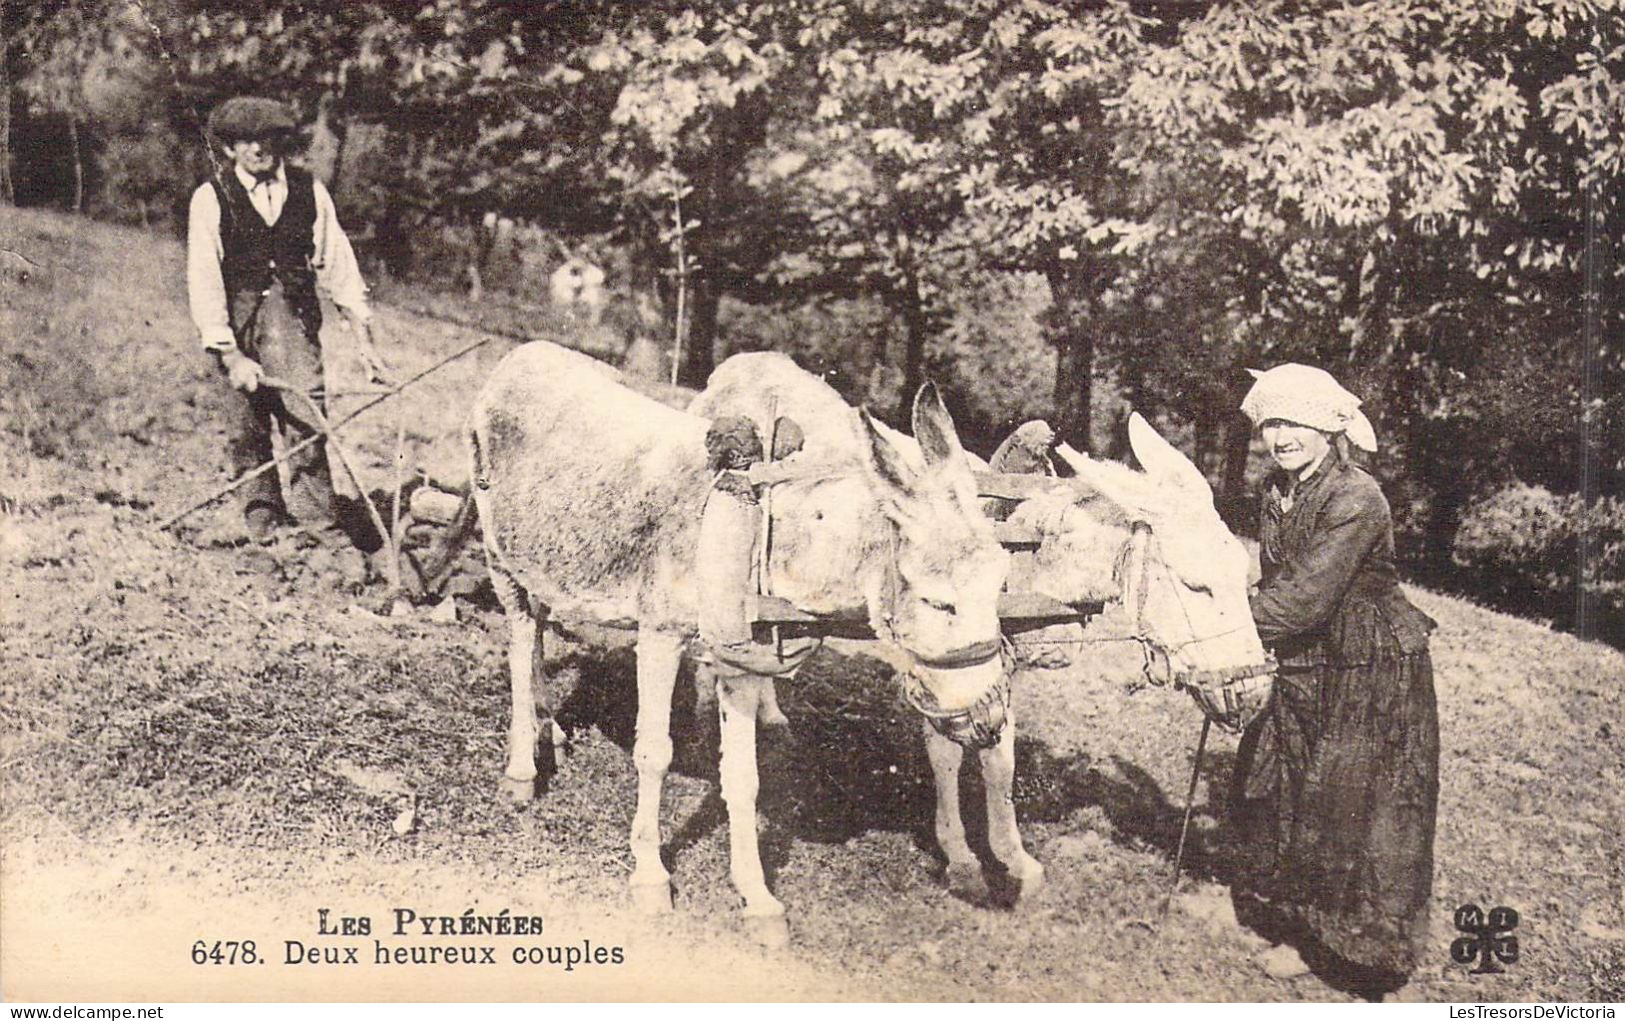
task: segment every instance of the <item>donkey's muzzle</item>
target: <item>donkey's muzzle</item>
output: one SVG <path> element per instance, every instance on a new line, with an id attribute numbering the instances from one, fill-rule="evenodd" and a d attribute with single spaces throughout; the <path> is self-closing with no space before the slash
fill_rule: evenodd
<path id="1" fill-rule="evenodd" d="M 934 697 L 912 673 L 905 678 L 904 693 L 911 706 L 922 714 L 939 734 L 966 748 L 979 751 L 991 748 L 998 743 L 1009 718 L 1010 686 L 1007 673 L 1001 673 L 998 680 L 974 705 L 958 710 L 941 710 Z"/>

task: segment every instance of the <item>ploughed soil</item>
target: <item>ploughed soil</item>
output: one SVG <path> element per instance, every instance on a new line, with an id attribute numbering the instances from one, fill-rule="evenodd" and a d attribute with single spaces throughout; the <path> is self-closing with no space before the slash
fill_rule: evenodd
<path id="1" fill-rule="evenodd" d="M 7 999 L 433 999 L 1350 1000 L 1316 975 L 1271 979 L 1254 959 L 1265 945 L 1230 914 L 1219 805 L 1236 743 L 1215 731 L 1206 750 L 1180 892 L 1162 913 L 1200 716 L 1184 695 L 1136 685 L 1139 655 L 1122 641 L 1071 646 L 1068 666 L 1022 671 L 1015 683 L 1020 724 L 1017 805 L 1028 847 L 1048 868 L 1048 886 L 1017 906 L 995 876 L 990 900 L 974 904 L 948 894 L 931 833 L 931 787 L 916 724 L 898 704 L 890 672 L 855 643 L 832 642 L 781 695 L 791 726 L 763 732 L 762 834 L 771 885 L 791 909 L 791 946 L 764 950 L 742 930 L 728 881 L 726 815 L 717 792 L 715 707 L 683 674 L 674 711 L 676 759 L 663 806 L 677 911 L 651 920 L 628 908 L 633 659 L 623 635 L 592 630 L 549 636 L 546 696 L 571 742 L 539 797 L 517 808 L 498 789 L 508 714 L 504 622 L 473 556 L 454 578 L 450 607 L 417 597 L 390 604 L 385 559 L 306 549 L 290 538 L 264 549 L 244 545 L 230 499 L 159 532 L 157 523 L 225 484 L 220 381 L 191 338 L 174 242 L 58 216 L 0 209 L 0 283 L 0 915 L 0 990 Z M 1432 948 L 1406 995 L 1433 1001 L 1618 999 L 1625 995 L 1625 654 L 1454 599 L 1415 590 L 1415 601 L 1441 624 L 1434 641 L 1443 743 Z M 398 445 L 406 484 L 462 481 L 461 418 L 480 382 L 513 341 L 496 339 L 343 427 L 344 447 L 389 516 Z M 483 336 L 401 306 L 477 319 L 481 311 L 417 295 L 380 309 L 393 370 L 407 377 Z M 1466 902 L 1517 909 L 1521 958 L 1501 975 L 1473 975 L 1450 960 L 1453 909 Z M 544 919 L 542 934 L 395 934 L 395 909 L 431 916 Z M 494 947 L 495 963 L 378 964 L 376 953 L 433 946 Z M 328 328 L 333 392 L 364 388 L 343 326 Z M 289 956 L 350 945 L 358 964 L 286 963 Z M 1122 636 L 1122 621 L 1109 609 L 1084 636 Z M 321 908 L 333 930 L 365 917 L 368 934 L 322 935 Z M 223 963 L 244 939 L 267 964 Z M 967 819 L 979 819 L 980 790 L 968 768 Z M 334 419 L 366 401 L 337 397 Z M 571 340 L 561 319 L 541 328 Z"/>

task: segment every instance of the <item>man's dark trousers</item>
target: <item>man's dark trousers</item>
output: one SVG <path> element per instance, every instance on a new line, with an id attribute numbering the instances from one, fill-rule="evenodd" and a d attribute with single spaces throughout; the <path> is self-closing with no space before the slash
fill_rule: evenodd
<path id="1" fill-rule="evenodd" d="M 260 363 L 264 373 L 312 397 L 325 418 L 319 324 L 306 325 L 291 307 L 280 279 L 263 292 L 243 291 L 230 295 L 234 328 L 242 354 Z M 262 384 L 252 394 L 233 389 L 227 401 L 227 440 L 233 475 L 238 476 L 272 459 L 274 432 L 280 432 L 285 450 L 321 431 L 304 399 Z M 266 471 L 244 486 L 243 507 L 246 516 L 263 506 L 280 518 L 287 516 L 318 530 L 334 521 L 334 495 L 324 441 L 318 441 L 286 459 L 289 482 L 284 502 L 277 471 Z"/>

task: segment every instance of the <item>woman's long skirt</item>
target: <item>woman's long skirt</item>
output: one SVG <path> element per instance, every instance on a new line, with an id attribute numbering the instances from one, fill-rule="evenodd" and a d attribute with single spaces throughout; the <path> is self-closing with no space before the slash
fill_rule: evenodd
<path id="1" fill-rule="evenodd" d="M 1356 967 L 1403 978 L 1412 972 L 1426 937 L 1432 882 L 1439 757 L 1437 714 L 1430 657 L 1425 650 L 1356 667 L 1323 667 L 1278 676 L 1269 706 L 1243 735 L 1231 786 L 1230 821 L 1237 856 L 1233 892 L 1266 901 L 1268 913 L 1295 928 L 1302 928 L 1328 952 Z"/>

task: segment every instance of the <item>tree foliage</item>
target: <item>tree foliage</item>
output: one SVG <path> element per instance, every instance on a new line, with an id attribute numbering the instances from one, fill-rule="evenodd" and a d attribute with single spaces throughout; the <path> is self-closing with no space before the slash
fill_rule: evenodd
<path id="1" fill-rule="evenodd" d="M 1233 411 L 1252 368 L 1292 359 L 1324 365 L 1364 397 L 1377 424 L 1404 533 L 1415 551 L 1445 564 L 1455 524 L 1471 501 L 1516 479 L 1585 498 L 1625 481 L 1625 361 L 1619 180 L 1625 173 L 1625 33 L 1620 0 L 1397 0 L 1162 4 L 1125 0 L 745 0 L 724 4 L 486 0 L 384 0 L 338 5 L 276 0 L 250 9 L 216 0 L 75 0 L 7 6 L 7 82 L 35 114 L 76 126 L 103 189 L 150 204 L 164 177 L 163 150 L 195 138 L 200 113 L 232 91 L 285 94 L 338 138 L 364 127 L 372 140 L 341 196 L 349 217 L 390 238 L 499 211 L 612 251 L 674 310 L 674 249 L 680 235 L 692 339 L 684 375 L 701 383 L 718 349 L 724 299 L 782 311 L 794 322 L 869 323 L 868 313 L 802 314 L 855 298 L 877 302 L 887 322 L 860 337 L 796 338 L 797 349 L 823 348 L 899 402 L 928 371 L 951 380 L 958 401 L 990 421 L 1030 409 L 1037 370 L 1053 376 L 1046 412 L 1078 446 L 1112 425 L 1093 393 L 1115 390 L 1174 429 L 1235 501 L 1247 483 L 1249 430 Z M 1021 399 L 1000 395 L 999 357 L 1020 359 Z M 1051 350 L 1033 346 L 1036 321 Z"/>

